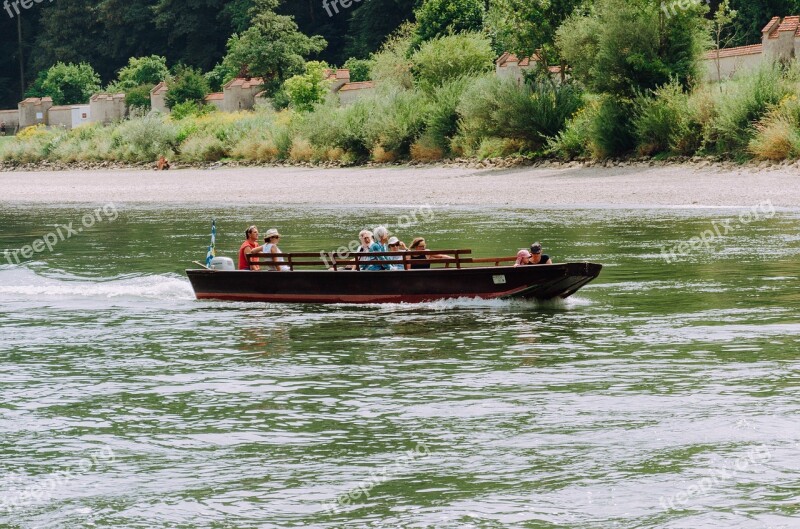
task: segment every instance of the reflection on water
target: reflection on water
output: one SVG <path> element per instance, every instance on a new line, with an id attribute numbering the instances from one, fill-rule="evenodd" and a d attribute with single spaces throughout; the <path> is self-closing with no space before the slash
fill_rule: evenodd
<path id="1" fill-rule="evenodd" d="M 476 255 L 510 254 L 537 238 L 557 260 L 591 260 L 606 264 L 600 278 L 566 301 L 549 303 L 460 300 L 414 305 L 352 306 L 299 306 L 196 301 L 181 270 L 204 255 L 210 216 L 217 217 L 219 254 L 234 255 L 244 226 L 260 221 L 249 211 L 120 207 L 118 220 L 99 225 L 20 266 L 0 265 L 0 526 L 15 528 L 146 528 L 425 527 L 448 528 L 563 527 L 796 528 L 800 437 L 797 390 L 800 343 L 800 215 L 785 210 L 668 265 L 659 251 L 701 233 L 710 222 L 733 214 L 725 210 L 434 210 L 433 218 L 400 233 L 402 239 L 424 234 L 434 247 L 472 247 Z M 404 210 L 288 210 L 273 211 L 288 250 L 332 249 L 368 225 L 390 221 Z M 0 251 L 21 247 L 56 223 L 67 223 L 88 208 L 0 208 Z M 422 457 L 403 457 L 420 444 L 428 449 Z"/>

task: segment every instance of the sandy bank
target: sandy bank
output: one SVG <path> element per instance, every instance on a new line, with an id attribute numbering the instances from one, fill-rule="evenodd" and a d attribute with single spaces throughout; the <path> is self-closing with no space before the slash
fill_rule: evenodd
<path id="1" fill-rule="evenodd" d="M 800 171 L 795 165 L 761 170 L 753 167 L 727 168 L 686 164 L 654 167 L 643 164 L 614 167 L 591 166 L 521 167 L 506 169 L 479 169 L 459 167 L 416 166 L 341 168 L 333 169 L 262 167 L 175 170 L 166 172 L 147 170 L 109 170 L 42 172 L 0 172 L 0 202 L 13 203 L 129 202 L 148 203 L 204 203 L 340 205 L 393 204 L 538 206 L 750 206 L 766 200 L 780 207 L 800 207 Z"/>

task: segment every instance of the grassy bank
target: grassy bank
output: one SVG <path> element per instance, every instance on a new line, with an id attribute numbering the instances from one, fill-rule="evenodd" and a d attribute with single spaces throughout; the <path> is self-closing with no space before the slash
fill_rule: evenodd
<path id="1" fill-rule="evenodd" d="M 179 119 L 155 113 L 137 116 L 109 126 L 89 125 L 68 131 L 35 127 L 24 130 L 17 137 L 0 139 L 0 161 L 10 163 L 119 161 L 129 163 L 152 162 L 162 155 L 174 161 L 191 163 L 236 160 L 248 162 L 337 162 L 346 164 L 410 160 L 431 161 L 461 157 L 482 159 L 519 154 L 535 158 L 598 160 L 614 157 L 646 157 L 713 156 L 745 161 L 750 159 L 791 160 L 800 157 L 800 71 L 771 65 L 719 85 L 702 85 L 690 92 L 673 83 L 626 100 L 585 93 L 575 84 L 527 83 L 521 85 L 489 75 L 457 78 L 433 87 L 404 87 L 387 83 L 374 94 L 345 107 L 330 101 L 305 112 L 288 109 L 276 111 L 266 105 L 253 112 L 190 114 Z"/>

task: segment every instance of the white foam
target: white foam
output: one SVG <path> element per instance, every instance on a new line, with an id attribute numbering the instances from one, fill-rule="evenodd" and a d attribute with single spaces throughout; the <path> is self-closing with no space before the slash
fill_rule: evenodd
<path id="1" fill-rule="evenodd" d="M 182 300 L 195 299 L 189 281 L 173 274 L 133 276 L 97 279 L 80 278 L 63 274 L 57 277 L 50 277 L 39 274 L 25 267 L 2 267 L 0 271 L 0 297 L 19 299 L 42 299 L 43 295 L 49 298 L 101 298 L 105 299 L 118 298 L 173 299 Z"/>

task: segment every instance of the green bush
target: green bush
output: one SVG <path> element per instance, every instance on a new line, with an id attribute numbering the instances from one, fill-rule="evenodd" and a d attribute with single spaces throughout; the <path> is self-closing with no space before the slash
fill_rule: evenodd
<path id="1" fill-rule="evenodd" d="M 144 84 L 130 89 L 126 92 L 125 101 L 126 104 L 129 108 L 136 107 L 148 110 L 151 108 L 150 92 L 154 85 Z"/>
<path id="2" fill-rule="evenodd" d="M 301 75 L 296 75 L 288 79 L 284 83 L 283 88 L 288 96 L 292 106 L 297 110 L 307 112 L 313 110 L 314 106 L 324 101 L 326 95 L 329 91 L 329 87 L 330 83 L 325 78 L 324 72 L 327 67 L 325 63 L 317 61 L 309 61 L 305 66 L 305 73 Z"/>
<path id="3" fill-rule="evenodd" d="M 194 102 L 199 104 L 203 103 L 205 98 L 210 92 L 210 88 L 207 80 L 198 70 L 188 67 L 179 67 L 176 71 L 174 78 L 169 84 L 169 89 L 166 96 L 166 106 L 171 109 L 176 105 L 186 102 Z"/>
<path id="4" fill-rule="evenodd" d="M 373 55 L 372 74 L 373 79 L 384 85 L 394 85 L 410 89 L 413 85 L 412 63 L 409 56 L 413 39 L 414 25 L 406 23 L 402 25 L 391 35 L 386 39 L 379 52 Z"/>
<path id="5" fill-rule="evenodd" d="M 601 159 L 626 154 L 633 150 L 636 144 L 632 123 L 633 105 L 630 101 L 622 100 L 609 96 L 605 96 L 599 102 L 596 112 L 592 114 L 592 119 L 588 124 L 589 144 L 589 150 L 593 157 Z"/>
<path id="6" fill-rule="evenodd" d="M 300 134 L 307 139 L 315 148 L 324 149 L 339 148 L 350 153 L 357 158 L 367 157 L 372 146 L 366 140 L 364 132 L 366 123 L 373 109 L 374 98 L 362 98 L 347 106 L 337 107 L 332 104 L 318 107 L 316 111 L 305 116 L 300 125 Z"/>
<path id="7" fill-rule="evenodd" d="M 150 85 L 151 87 L 165 80 L 169 77 L 169 71 L 166 64 L 166 58 L 154 55 L 153 56 L 136 58 L 132 57 L 129 59 L 128 64 L 119 71 L 117 81 L 113 83 L 108 87 L 108 91 L 115 92 L 128 92 L 137 87 L 144 85 Z"/>
<path id="8" fill-rule="evenodd" d="M 177 121 L 182 120 L 188 117 L 196 117 L 208 114 L 215 111 L 215 107 L 194 101 L 187 101 L 175 104 L 171 109 L 170 115 L 172 119 Z"/>
<path id="9" fill-rule="evenodd" d="M 636 135 L 638 153 L 646 156 L 664 152 L 674 152 L 678 137 L 683 139 L 688 130 L 691 117 L 689 109 L 689 98 L 678 82 L 674 81 L 649 94 L 642 94 L 634 101 L 635 114 L 633 125 Z M 700 147 L 698 141 L 694 148 Z"/>
<path id="10" fill-rule="evenodd" d="M 448 82 L 434 90 L 425 120 L 425 127 L 428 140 L 446 152 L 450 150 L 451 141 L 458 131 L 459 115 L 457 109 L 463 94 L 473 80 L 463 77 Z"/>
<path id="11" fill-rule="evenodd" d="M 359 82 L 371 80 L 371 75 L 372 61 L 368 60 L 352 58 L 351 56 L 344 64 L 343 68 L 348 69 L 350 73 L 350 82 Z"/>
<path id="12" fill-rule="evenodd" d="M 54 105 L 86 104 L 92 95 L 100 91 L 100 77 L 88 63 L 73 64 L 67 64 L 59 62 L 40 75 L 33 87 L 26 93 L 26 97 L 52 97 Z"/>
<path id="13" fill-rule="evenodd" d="M 471 85 L 462 96 L 458 111 L 461 116 L 460 133 L 473 145 L 477 145 L 481 139 L 488 137 L 501 137 L 521 140 L 530 150 L 539 150 L 554 136 L 562 130 L 566 122 L 581 105 L 582 93 L 573 85 L 554 85 L 548 82 L 531 85 L 525 84 L 519 85 L 512 80 L 492 76 L 480 80 Z"/>
<path id="14" fill-rule="evenodd" d="M 585 106 L 576 112 L 567 123 L 562 131 L 548 142 L 547 152 L 564 160 L 585 158 L 590 156 L 589 145 L 591 141 L 590 133 L 591 125 L 600 106 L 598 98 L 593 96 L 587 96 Z"/>
<path id="15" fill-rule="evenodd" d="M 495 55 L 488 38 L 478 33 L 465 33 L 440 37 L 426 42 L 412 55 L 413 74 L 417 83 L 425 89 L 430 90 L 447 82 L 463 76 L 477 75 L 492 70 Z"/>
<path id="16" fill-rule="evenodd" d="M 411 144 L 419 137 L 424 128 L 425 118 L 427 114 L 427 103 L 423 95 L 417 92 L 398 89 L 390 89 L 364 101 L 370 103 L 370 111 L 364 124 L 364 137 L 366 145 L 373 147 L 377 145 L 384 150 L 399 156 L 408 155 Z"/>
<path id="17" fill-rule="evenodd" d="M 486 10 L 486 2 L 482 0 L 424 0 L 420 8 L 416 10 L 415 14 L 417 22 L 416 31 L 416 41 L 421 43 L 444 35 L 467 31 L 481 31 Z"/>
<path id="18" fill-rule="evenodd" d="M 171 121 L 158 114 L 149 114 L 143 117 L 125 121 L 115 128 L 111 134 L 112 142 L 111 151 L 117 159 L 132 162 L 150 162 L 156 160 L 162 155 L 170 157 L 178 145 L 178 127 Z"/>
<path id="19" fill-rule="evenodd" d="M 756 131 L 755 124 L 786 97 L 793 93 L 792 84 L 786 78 L 779 64 L 769 64 L 753 72 L 744 73 L 733 80 L 722 85 L 722 91 L 718 96 L 717 108 L 712 122 L 706 129 L 705 141 L 707 148 L 721 154 L 745 151 Z"/>

